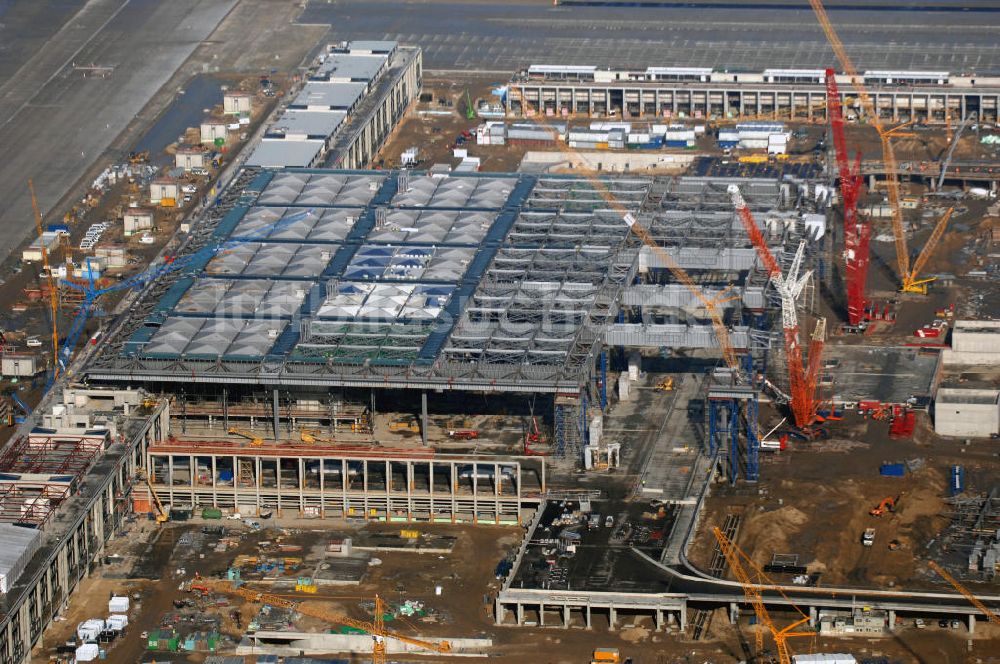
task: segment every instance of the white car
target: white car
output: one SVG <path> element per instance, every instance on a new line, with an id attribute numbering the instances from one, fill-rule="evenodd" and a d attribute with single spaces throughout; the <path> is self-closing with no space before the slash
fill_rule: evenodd
<path id="1" fill-rule="evenodd" d="M 26 340 L 26 345 L 29 347 L 42 347 L 42 341 L 37 337 L 31 337 Z"/>
<path id="2" fill-rule="evenodd" d="M 192 184 L 189 184 L 182 186 L 181 191 L 188 194 L 193 194 L 197 192 L 197 187 Z"/>
<path id="3" fill-rule="evenodd" d="M 139 242 L 143 244 L 155 244 L 155 236 L 148 234 L 144 234 L 139 238 Z"/>

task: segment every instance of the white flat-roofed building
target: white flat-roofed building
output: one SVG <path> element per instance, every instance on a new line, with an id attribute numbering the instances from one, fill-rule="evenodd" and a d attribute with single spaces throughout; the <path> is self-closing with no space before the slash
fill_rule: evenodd
<path id="1" fill-rule="evenodd" d="M 325 144 L 323 140 L 289 140 L 264 138 L 246 161 L 246 166 L 273 167 L 309 167 L 317 165 L 322 156 Z"/>
<path id="2" fill-rule="evenodd" d="M 317 111 L 342 111 L 350 115 L 368 89 L 368 83 L 330 83 L 319 81 L 310 81 L 303 87 L 301 91 L 288 107 L 294 109 Z"/>
<path id="3" fill-rule="evenodd" d="M 226 115 L 244 115 L 249 116 L 252 111 L 253 94 L 245 91 L 233 90 L 235 91 L 226 91 L 223 96 L 223 110 Z"/>
<path id="4" fill-rule="evenodd" d="M 938 390 L 934 405 L 934 415 L 935 433 L 944 436 L 982 438 L 1000 434 L 1000 390 L 992 389 L 942 388 Z"/>

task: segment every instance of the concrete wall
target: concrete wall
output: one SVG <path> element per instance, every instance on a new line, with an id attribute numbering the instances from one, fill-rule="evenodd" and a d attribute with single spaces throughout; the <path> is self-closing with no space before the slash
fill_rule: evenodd
<path id="1" fill-rule="evenodd" d="M 941 388 L 938 393 L 934 408 L 935 432 L 943 436 L 966 437 L 987 437 L 1000 432 L 1000 390 L 961 389 L 955 388 Z"/>
<path id="2" fill-rule="evenodd" d="M 952 334 L 952 347 L 944 353 L 943 361 L 947 364 L 984 365 L 995 365 L 1000 364 L 1000 322 L 994 321 L 956 321 Z"/>
<path id="3" fill-rule="evenodd" d="M 680 172 L 688 167 L 697 155 L 691 154 L 642 154 L 634 152 L 623 153 L 601 152 L 579 152 L 571 154 L 559 151 L 528 151 L 522 161 L 522 168 L 526 170 L 539 170 L 527 166 L 536 164 L 549 172 L 573 173 L 575 169 L 608 172 L 626 172 L 663 171 Z"/>
<path id="4" fill-rule="evenodd" d="M 9 609 L 0 619 L 0 661 L 4 664 L 21 664 L 31 661 L 30 651 L 39 641 L 42 634 L 82 580 L 90 574 L 93 561 L 102 554 L 106 542 L 121 529 L 130 502 L 117 499 L 122 495 L 129 496 L 136 467 L 140 465 L 145 447 L 166 435 L 169 413 L 165 404 L 149 416 L 142 428 L 136 432 L 103 476 L 88 476 L 88 490 L 78 498 L 80 502 L 67 513 L 49 521 L 44 527 L 59 535 L 59 539 L 44 545 L 4 599 Z"/>

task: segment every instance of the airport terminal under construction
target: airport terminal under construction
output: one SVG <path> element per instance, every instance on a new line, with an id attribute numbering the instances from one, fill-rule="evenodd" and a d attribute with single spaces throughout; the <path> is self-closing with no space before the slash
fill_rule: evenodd
<path id="1" fill-rule="evenodd" d="M 1000 434 L 1000 394 L 995 389 L 1000 330 L 993 323 L 955 320 L 961 295 L 1000 273 L 991 267 L 1000 224 L 986 228 L 1000 170 L 948 171 L 952 150 L 929 171 L 907 172 L 908 161 L 867 163 L 846 153 L 845 123 L 853 141 L 874 122 L 948 126 L 947 149 L 973 121 L 991 129 L 1000 107 L 1000 78 L 919 71 L 830 75 L 832 70 L 657 67 L 621 70 L 539 64 L 513 74 L 493 106 L 448 82 L 425 97 L 422 51 L 390 41 L 359 41 L 330 46 L 283 91 L 261 126 L 213 177 L 219 187 L 184 213 L 149 265 L 126 267 L 114 284 L 77 281 L 72 333 L 53 331 L 55 386 L 0 451 L 0 542 L 13 542 L 0 557 L 0 664 L 27 662 L 70 611 L 70 593 L 99 577 L 132 592 L 142 578 L 142 625 L 176 635 L 141 634 L 150 651 L 177 650 L 175 636 L 206 614 L 230 611 L 212 623 L 239 655 L 295 656 L 386 651 L 484 656 L 524 662 L 535 651 L 498 634 L 544 627 L 642 633 L 619 642 L 685 648 L 709 636 L 713 614 L 736 626 L 746 660 L 754 658 L 740 628 L 770 634 L 780 652 L 788 635 L 898 634 L 904 618 L 963 619 L 969 639 L 994 640 L 993 611 L 998 554 L 993 449 L 971 444 Z M 382 600 L 336 613 L 312 602 L 344 602 L 328 586 L 359 585 L 380 595 L 421 593 L 455 615 L 420 624 L 438 640 L 443 629 L 477 636 L 430 642 L 386 630 Z M 462 165 L 404 162 L 395 150 L 406 122 L 420 122 L 429 147 L 456 126 L 461 133 L 446 148 Z M 953 213 L 962 223 L 947 251 L 957 267 L 931 272 L 928 261 Z M 243 99 L 274 98 L 274 83 L 262 75 L 260 91 L 232 93 Z M 475 109 L 512 123 L 494 135 Z M 482 172 L 477 156 L 502 159 L 505 167 Z M 973 597 L 946 572 L 981 584 Z M 914 259 L 905 242 L 930 235 Z M 793 621 L 783 633 L 766 610 Z M 684 146 L 668 145 L 668 132 L 684 132 Z M 391 558 L 433 552 L 418 564 Z M 933 428 L 966 444 L 943 445 Z M 351 108 L 334 107 L 347 89 Z"/>

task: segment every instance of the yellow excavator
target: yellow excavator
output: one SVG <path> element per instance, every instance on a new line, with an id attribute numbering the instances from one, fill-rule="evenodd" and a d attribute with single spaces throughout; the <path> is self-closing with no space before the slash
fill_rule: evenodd
<path id="1" fill-rule="evenodd" d="M 262 447 L 264 442 L 263 438 L 250 431 L 242 430 L 236 427 L 231 427 L 227 430 L 229 434 L 236 435 L 250 440 L 250 445 L 254 447 Z"/>

